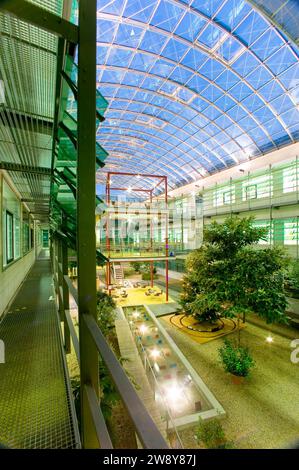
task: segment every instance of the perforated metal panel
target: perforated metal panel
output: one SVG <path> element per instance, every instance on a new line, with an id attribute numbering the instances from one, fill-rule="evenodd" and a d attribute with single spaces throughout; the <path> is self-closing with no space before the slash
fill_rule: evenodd
<path id="1" fill-rule="evenodd" d="M 75 432 L 71 414 L 70 399 L 67 389 L 61 349 L 58 324 L 54 301 L 50 300 L 52 293 L 50 265 L 48 260 L 39 260 L 29 274 L 10 309 L 0 324 L 0 337 L 5 342 L 6 360 L 5 364 L 0 364 L 0 442 L 10 447 L 30 449 L 43 448 L 76 448 Z"/>

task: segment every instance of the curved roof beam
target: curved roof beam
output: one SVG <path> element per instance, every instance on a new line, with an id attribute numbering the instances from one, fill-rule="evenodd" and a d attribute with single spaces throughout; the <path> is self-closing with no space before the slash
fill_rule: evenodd
<path id="1" fill-rule="evenodd" d="M 247 7 L 245 12 L 247 16 L 243 14 L 238 22 L 235 22 L 235 29 L 230 30 L 229 23 L 226 25 L 217 21 L 217 11 L 211 16 L 206 15 L 195 8 L 189 5 L 183 0 L 167 0 L 167 2 L 177 6 L 180 5 L 180 10 L 178 15 L 173 16 L 177 19 L 166 28 L 172 32 L 168 32 L 161 28 L 161 24 L 160 19 L 154 22 L 156 26 L 150 24 L 159 6 L 163 2 L 157 1 L 151 13 L 151 18 L 144 22 L 136 19 L 123 17 L 127 4 L 134 5 L 134 0 L 120 1 L 115 1 L 115 6 L 122 5 L 122 10 L 118 15 L 98 12 L 98 17 L 110 20 L 114 33 L 108 43 L 98 43 L 108 46 L 106 55 L 105 65 L 98 67 L 101 69 L 116 71 L 120 74 L 116 76 L 116 81 L 120 82 L 114 84 L 106 83 L 110 87 L 114 86 L 121 90 L 130 86 L 122 83 L 125 72 L 129 72 L 128 78 L 128 82 L 132 84 L 132 89 L 136 90 L 134 95 L 130 98 L 121 98 L 125 95 L 123 93 L 119 99 L 114 93 L 114 99 L 120 103 L 120 109 L 114 108 L 110 108 L 107 115 L 109 120 L 109 111 L 111 114 L 111 121 L 115 120 L 123 124 L 128 121 L 122 118 L 127 112 L 128 105 L 122 108 L 122 101 L 127 102 L 142 115 L 145 110 L 146 106 L 150 107 L 149 111 L 154 113 L 146 115 L 151 119 L 156 120 L 161 120 L 159 113 L 155 116 L 156 109 L 160 109 L 160 112 L 166 111 L 170 115 L 165 114 L 162 120 L 170 126 L 175 127 L 171 121 L 170 112 L 178 119 L 182 117 L 179 112 L 179 108 L 172 106 L 173 111 L 167 110 L 167 102 L 171 101 L 179 103 L 187 109 L 191 109 L 199 115 L 209 121 L 211 125 L 207 130 L 202 129 L 199 125 L 192 122 L 191 115 L 189 111 L 190 124 L 196 128 L 211 140 L 216 132 L 215 142 L 219 136 L 218 146 L 218 150 L 223 157 L 219 158 L 219 154 L 209 149 L 208 145 L 205 146 L 208 152 L 224 165 L 228 163 L 229 152 L 227 157 L 221 150 L 221 141 L 225 142 L 227 136 L 231 143 L 236 144 L 236 148 L 239 148 L 243 151 L 244 146 L 249 150 L 251 141 L 256 146 L 260 154 L 266 152 L 272 148 L 279 148 L 287 142 L 296 141 L 297 137 L 296 134 L 297 130 L 296 121 L 297 116 L 295 110 L 297 109 L 291 107 L 296 101 L 296 92 L 293 92 L 293 86 L 288 86 L 286 79 L 290 77 L 295 83 L 297 79 L 296 74 L 297 69 L 293 67 L 294 59 L 293 61 L 292 56 L 299 60 L 296 51 L 285 39 L 282 33 L 274 28 L 269 21 L 263 21 L 262 26 L 254 36 L 255 40 L 253 42 L 250 30 L 240 36 L 236 32 L 239 27 L 253 11 Z M 176 93 L 175 87 L 178 87 L 178 81 L 180 89 L 192 90 L 192 94 L 199 97 L 220 113 L 220 116 L 214 117 L 216 113 L 211 109 L 207 111 L 206 116 L 191 106 L 191 97 L 189 102 L 176 99 L 167 93 L 163 93 L 160 87 L 169 83 Z M 191 17 L 187 18 L 187 12 L 192 12 L 192 14 L 205 19 L 205 23 L 202 28 L 198 29 L 197 36 L 189 40 L 183 38 L 175 33 L 176 30 L 186 17 L 186 20 L 182 27 L 186 27 Z M 164 63 L 169 64 L 169 69 L 167 68 L 158 75 L 155 71 L 149 72 L 145 70 L 151 70 L 150 59 L 144 57 L 144 71 L 131 68 L 134 65 L 133 60 L 135 52 L 148 56 L 152 56 L 156 60 L 162 60 L 161 65 Z M 246 77 L 240 75 L 238 71 L 233 68 L 234 62 L 246 52 L 243 62 L 245 68 L 245 58 L 249 56 L 253 56 L 255 61 L 253 65 L 259 77 L 254 77 L 253 85 L 245 78 L 251 74 L 250 66 L 246 66 Z M 210 89 L 216 91 L 215 102 L 205 98 L 195 91 L 188 85 L 195 76 L 204 79 L 207 87 L 211 85 L 216 88 Z M 161 46 L 158 53 L 151 53 L 140 47 L 145 34 L 147 31 L 158 33 L 163 40 L 161 40 Z M 176 43 L 180 42 L 185 45 L 184 54 L 177 55 L 178 59 L 177 61 L 169 59 L 169 47 L 168 52 L 164 57 L 162 54 L 171 39 L 175 39 Z M 219 34 L 217 43 L 213 40 L 208 39 L 207 44 L 211 44 L 211 48 L 200 45 L 197 41 L 205 30 L 209 25 L 213 25 L 214 29 L 210 27 L 209 32 L 217 29 L 221 30 L 223 34 Z M 236 54 L 231 54 L 229 59 L 225 60 L 224 52 L 222 52 L 221 44 L 230 38 L 232 38 L 236 44 Z M 180 63 L 188 52 L 192 50 L 196 51 L 197 49 L 204 53 L 205 55 L 202 61 L 193 59 L 186 66 Z M 258 49 L 255 51 L 251 49 L 257 41 L 264 37 L 269 37 L 267 55 L 259 55 Z M 124 63 L 117 63 L 108 52 L 108 47 L 110 51 L 114 49 L 122 49 L 131 50 L 132 54 L 119 53 L 119 57 L 126 57 L 129 59 Z M 193 141 L 193 146 L 197 140 L 192 133 L 192 126 L 187 130 L 181 130 L 187 135 L 186 140 L 181 140 L 182 146 L 180 150 L 183 156 L 186 151 L 184 147 L 188 148 L 188 140 Z M 121 28 L 112 24 L 126 24 L 138 28 L 138 34 L 134 43 L 129 40 L 129 33 L 130 29 Z M 188 69 L 189 80 L 176 81 L 177 77 L 176 75 L 173 81 L 170 76 L 175 67 L 179 67 L 175 70 L 184 70 L 185 79 Z M 196 70 L 197 67 L 204 72 L 203 66 L 210 58 L 218 63 L 210 61 L 206 64 L 210 66 L 214 63 L 216 67 L 212 73 L 206 73 L 212 78 L 210 79 Z M 164 131 L 157 126 L 157 133 L 153 136 L 149 135 L 149 140 L 146 141 L 148 146 L 152 145 L 151 138 L 155 140 L 156 147 L 159 140 L 163 141 Z M 239 132 L 233 126 L 237 126 L 242 134 L 240 138 L 247 136 L 243 147 L 221 126 L 221 124 L 237 136 Z M 156 77 L 155 85 L 157 85 L 157 91 L 142 88 L 146 77 Z M 152 94 L 161 100 L 159 104 L 146 103 L 142 98 L 142 93 L 149 95 Z M 232 113 L 229 111 L 234 109 L 234 103 L 239 107 L 235 109 L 239 111 L 242 119 L 244 116 L 244 127 L 237 122 L 239 120 L 231 117 Z M 133 129 L 133 125 L 141 127 L 146 126 L 139 121 L 131 122 L 130 120 L 128 125 L 129 129 L 128 134 L 137 133 L 137 129 Z M 242 89 L 237 88 L 234 93 L 233 89 L 235 85 L 241 86 L 241 84 L 246 85 L 249 98 L 243 103 L 243 99 L 246 99 L 246 95 Z M 219 98 L 219 103 L 227 95 L 231 101 L 228 100 L 221 103 L 221 107 L 229 112 L 222 112 L 224 111 L 215 104 Z M 125 45 L 127 40 L 132 47 L 118 44 L 114 41 L 119 37 Z M 226 76 L 224 72 L 223 78 L 215 82 L 221 75 L 223 71 L 231 71 L 234 75 L 230 75 Z M 273 67 L 269 64 L 264 62 L 278 52 L 279 54 L 272 59 Z M 218 12 L 225 5 L 230 3 L 224 0 L 219 3 Z M 257 135 L 257 142 L 254 141 L 255 137 L 254 133 L 255 129 L 254 124 L 257 129 L 263 129 Z M 250 99 L 252 95 L 259 97 L 251 107 Z M 219 121 L 219 125 L 216 121 L 221 115 L 225 115 L 227 120 Z M 134 86 L 134 75 L 141 75 L 141 80 L 136 79 L 136 86 Z M 271 88 L 271 83 L 276 83 L 280 84 L 275 89 Z M 287 56 L 283 56 L 282 49 L 290 52 Z M 290 118 L 285 110 L 289 110 L 293 112 Z M 284 57 L 287 57 L 284 67 L 281 67 Z M 232 150 L 237 158 L 239 154 L 237 150 Z M 278 96 L 281 101 L 271 102 Z M 161 158 L 166 158 L 157 154 L 157 162 Z M 173 149 L 181 144 L 175 145 L 175 141 L 173 139 Z M 292 70 L 288 74 L 286 64 Z M 252 118 L 246 123 L 246 116 Z M 232 127 L 227 125 L 228 121 L 232 123 Z M 221 64 L 223 70 L 219 70 L 220 66 L 216 64 Z M 281 78 L 275 75 L 284 74 Z M 288 97 L 287 102 L 283 101 L 285 97 Z M 137 93 L 141 93 L 139 101 Z M 221 134 L 221 140 L 218 133 L 217 128 Z M 204 155 L 199 153 L 201 160 Z M 204 146 L 202 142 L 199 142 L 202 148 Z M 160 64 L 158 61 L 157 66 L 157 71 Z M 194 154 L 194 148 L 190 145 L 190 146 Z M 106 75 L 109 83 L 109 74 Z M 116 36 L 118 34 L 123 34 L 123 36 Z M 120 113 L 116 118 L 112 117 Z M 187 98 L 185 91 L 185 95 L 180 95 Z M 126 65 L 120 68 L 119 65 Z M 212 95 L 207 98 L 214 98 Z M 192 156 L 187 154 L 189 159 Z M 221 51 L 219 55 L 216 51 Z M 113 125 L 110 130 L 114 130 Z M 181 158 L 177 156 L 177 161 Z M 257 13 L 256 18 L 260 17 Z M 165 87 L 169 90 L 170 86 Z M 108 131 L 107 136 L 111 135 Z M 189 169 L 191 165 L 189 160 Z M 171 47 L 176 44 L 172 43 Z M 265 84 L 264 92 L 262 91 Z M 139 2 L 135 2 L 136 6 Z M 116 135 L 112 131 L 112 135 Z M 162 22 L 164 17 L 161 17 Z M 211 132 L 212 136 L 207 131 Z M 170 73 L 171 65 L 172 69 Z"/>
<path id="2" fill-rule="evenodd" d="M 230 99 L 235 102 L 235 104 L 241 107 L 255 122 L 257 126 L 262 128 L 263 132 L 267 135 L 268 139 L 272 142 L 274 148 L 278 148 L 277 147 L 270 134 L 264 127 L 257 119 L 252 112 L 249 111 L 240 101 L 236 100 L 236 98 L 229 94 Z M 114 66 L 100 66 L 101 69 L 106 70 L 112 70 L 117 69 L 126 71 L 132 71 L 139 75 L 144 75 L 144 77 L 153 76 L 161 79 L 161 76 L 157 75 L 153 73 L 148 73 L 137 70 L 124 67 Z M 221 87 L 214 82 L 206 79 L 203 75 L 197 74 L 197 75 L 206 80 L 211 84 L 220 90 L 225 96 L 226 94 Z M 164 82 L 168 81 L 174 84 L 178 83 L 168 78 Z M 228 114 L 219 108 L 217 108 L 222 114 L 226 115 Z M 282 127 L 284 128 L 287 134 L 290 134 L 285 128 L 285 123 Z M 246 131 L 241 127 L 242 131 L 246 134 Z M 189 89 L 194 93 L 194 89 L 188 88 Z M 140 88 L 136 87 L 136 91 Z M 198 94 L 199 97 L 202 98 L 201 95 Z M 212 105 L 213 102 L 208 101 Z M 273 118 L 277 118 L 275 114 Z M 235 120 L 235 124 L 239 126 Z M 105 84 L 105 81 L 100 83 Z M 289 138 L 293 141 L 292 137 Z M 123 86 L 120 83 L 119 86 Z M 184 86 L 183 84 L 179 86 Z"/>
<path id="3" fill-rule="evenodd" d="M 125 109 L 113 108 L 113 110 L 121 112 L 124 112 L 129 114 L 138 115 L 143 114 L 141 115 L 153 117 L 155 119 L 165 122 L 166 124 L 170 124 L 174 127 L 179 131 L 182 129 L 169 121 L 144 113 L 145 114 L 132 111 L 129 111 Z M 221 161 L 222 161 L 222 159 L 216 151 L 212 149 L 210 149 L 206 143 L 198 141 L 198 144 L 203 146 L 210 152 L 215 155 L 215 157 Z M 211 136 L 204 128 L 202 129 L 198 128 L 200 133 L 200 131 L 204 133 L 207 137 L 212 142 L 216 140 L 215 137 Z M 193 148 L 189 143 L 188 145 L 188 141 L 182 141 L 180 142 L 188 146 L 193 151 L 197 152 L 196 148 Z M 151 105 L 151 106 L 159 109 L 163 110 L 165 109 L 155 105 Z M 197 139 L 191 135 L 187 134 L 189 138 L 194 138 L 197 142 Z M 239 144 L 238 147 L 240 147 L 240 151 L 244 152 L 245 155 L 245 153 L 243 149 L 242 149 Z M 101 134 L 101 130 L 100 130 L 98 135 L 100 136 Z M 128 102 L 128 100 L 123 99 L 123 101 Z M 158 129 L 156 130 L 163 131 L 163 129 L 162 129 Z M 109 120 L 109 114 L 106 119 Z M 137 125 L 143 125 L 138 122 Z M 180 140 L 177 135 L 176 138 Z M 222 163 L 226 166 L 225 162 Z M 246 155 L 247 159 L 249 158 Z M 153 136 L 151 137 L 155 137 L 157 136 Z M 235 163 L 239 163 L 241 162 L 237 162 Z M 176 148 L 176 146 L 173 147 Z M 123 120 L 122 118 L 121 121 Z M 234 139 L 229 139 L 232 140 Z"/>
<path id="4" fill-rule="evenodd" d="M 120 150 L 119 150 L 117 145 L 116 145 L 112 143 L 108 145 L 106 145 L 106 147 L 109 153 L 112 152 L 125 153 L 131 157 L 130 160 L 133 158 L 132 155 L 132 148 L 126 146 L 122 144 L 119 145 L 121 145 Z M 183 178 L 186 182 L 190 181 L 190 177 L 187 176 L 189 175 L 184 176 L 181 171 L 180 173 L 179 171 L 179 166 L 175 165 L 178 169 L 178 170 L 174 170 L 173 167 L 173 161 L 171 161 L 170 164 L 163 162 L 163 165 L 166 167 L 171 171 L 177 174 L 181 180 Z M 135 156 L 136 155 L 140 155 L 143 159 L 143 157 L 148 157 L 148 152 L 143 151 L 139 149 L 134 151 Z M 158 174 L 160 170 L 161 172 L 161 159 L 157 165 Z M 146 166 L 141 167 L 146 170 L 149 166 L 147 161 L 146 158 L 143 161 L 147 162 Z M 151 167 L 155 166 L 155 161 L 157 160 L 154 160 L 154 162 L 151 162 L 150 168 Z"/>
<path id="5" fill-rule="evenodd" d="M 123 23 L 144 29 L 144 33 L 148 30 L 165 36 L 169 40 L 173 37 L 180 42 L 196 50 L 197 49 L 204 53 L 207 57 L 205 62 L 202 65 L 211 57 L 215 60 L 223 65 L 227 69 L 235 74 L 250 88 L 257 94 L 257 96 L 269 106 L 267 102 L 247 80 L 235 71 L 228 62 L 223 59 L 212 50 L 199 44 L 197 40 L 207 26 L 200 30 L 198 35 L 193 42 L 183 38 L 181 36 L 162 30 L 158 27 L 143 22 L 105 13 L 100 14 L 102 18 L 112 19 L 119 24 Z M 227 28 L 221 23 L 215 22 L 213 18 L 208 17 L 191 6 L 181 3 L 180 0 L 166 0 L 172 3 L 179 3 L 188 11 L 192 11 L 196 16 L 205 18 L 210 23 L 214 24 L 226 34 L 238 41 L 240 45 L 262 65 L 272 77 L 274 79 L 280 84 L 285 93 L 289 93 L 283 84 L 268 66 L 251 48 L 260 38 L 262 34 L 248 47 L 245 41 Z M 144 36 L 141 36 L 138 47 L 137 46 L 134 50 L 141 52 L 143 51 L 139 47 Z M 171 61 L 172 60 L 158 54 L 153 54 L 160 58 Z M 297 58 L 298 57 L 292 48 L 286 43 L 293 55 Z M 118 44 L 113 42 L 110 46 L 118 46 Z M 98 41 L 99 44 L 108 44 L 106 43 L 101 43 Z M 245 16 L 242 21 L 246 20 Z M 177 26 L 181 23 L 178 21 Z M 184 54 L 181 59 L 183 61 Z M 183 66 L 182 65 L 175 62 L 178 65 Z M 216 87 L 217 83 L 213 83 Z M 273 54 L 277 52 L 278 51 L 274 51 Z"/>
<path id="6" fill-rule="evenodd" d="M 145 93 L 154 95 L 152 96 L 162 97 L 174 103 L 178 103 L 193 112 L 195 112 L 206 120 L 209 121 L 209 120 L 205 114 L 197 109 L 193 108 L 190 103 L 177 99 L 173 96 L 162 92 L 158 92 L 153 90 L 146 90 Z M 243 133 L 244 129 L 240 126 L 238 122 L 233 119 L 228 113 L 221 110 L 215 103 L 210 101 L 204 97 L 197 93 L 192 90 L 195 95 L 201 99 L 206 102 L 220 113 L 225 116 L 230 120 L 232 124 L 238 127 Z M 228 136 L 230 140 L 232 140 L 243 151 L 243 147 L 236 141 L 236 139 L 229 134 L 226 129 L 223 128 L 216 122 L 217 118 L 210 121 L 222 132 Z M 105 82 L 102 82 L 102 85 L 116 88 L 120 85 L 117 84 L 109 84 Z M 137 88 L 132 86 L 126 85 L 121 85 L 123 89 L 124 88 L 133 89 L 138 93 Z M 116 96 L 110 98 L 110 104 L 115 100 L 121 100 L 126 98 L 120 98 Z M 157 106 L 150 103 L 145 103 L 138 100 L 134 100 L 134 102 L 139 102 L 144 105 Z M 257 148 L 259 146 L 252 137 L 248 135 L 248 137 Z M 168 110 L 170 112 L 184 120 L 184 116 L 180 115 Z M 190 123 L 189 122 L 186 118 L 186 122 Z M 127 101 L 133 101 L 133 97 L 131 100 Z M 252 115 L 248 110 L 247 112 Z M 156 119 L 160 119 L 157 116 Z M 199 130 L 203 130 L 200 127 Z M 165 109 L 161 107 L 161 109 Z M 196 124 L 192 124 L 196 126 Z"/>
<path id="7" fill-rule="evenodd" d="M 187 183 L 191 183 L 193 181 L 191 177 L 186 178 L 181 176 L 180 174 L 180 178 L 173 179 L 168 181 L 168 185 L 170 189 L 173 189 L 181 185 L 183 185 Z M 120 150 L 111 151 L 110 155 L 114 156 L 116 163 L 118 158 L 120 156 L 124 157 L 131 156 L 131 148 L 130 151 L 125 151 L 123 148 Z M 157 174 L 161 174 L 161 165 L 160 163 L 156 163 L 154 167 L 150 167 L 150 168 L 154 168 L 154 171 L 157 170 Z M 126 164 L 126 171 L 130 169 L 134 172 L 136 173 L 136 165 Z M 147 165 L 146 167 L 142 167 L 137 173 L 142 173 L 144 170 L 147 171 L 149 167 Z M 129 182 L 134 180 L 128 178 L 128 183 L 126 184 L 130 184 L 131 183 Z M 142 159 L 144 155 L 142 155 L 138 158 Z"/>
<path id="8" fill-rule="evenodd" d="M 171 171 L 175 173 L 180 176 L 185 173 L 182 167 L 175 162 L 180 160 L 180 156 L 174 155 L 172 159 L 162 156 L 159 161 Z M 111 134 L 105 134 L 108 138 L 105 145 L 107 149 L 111 142 L 117 139 L 118 135 L 110 133 Z M 146 164 L 141 167 L 145 170 L 151 164 L 157 160 L 155 159 L 149 162 L 148 159 L 145 159 L 144 162 Z M 203 171 L 195 170 L 201 178 L 204 171 L 209 171 L 201 164 Z M 162 148 L 154 144 L 150 145 L 155 149 L 157 147 Z M 137 155 L 138 150 L 132 149 Z M 182 165 L 187 163 L 182 160 Z M 188 179 L 189 174 L 186 174 L 186 179 Z M 197 161 L 192 160 L 193 165 Z M 125 144 L 124 143 L 120 141 L 121 144 Z M 133 155 L 130 160 L 134 158 Z M 136 163 L 138 167 L 138 162 L 136 162 Z M 215 166 L 215 172 L 217 169 Z M 149 143 L 148 141 L 145 142 Z M 148 154 L 147 155 L 148 158 Z"/>
<path id="9" fill-rule="evenodd" d="M 174 159 L 180 158 L 170 150 L 165 149 L 162 145 L 158 145 L 150 140 L 144 138 L 144 136 L 152 137 L 156 140 L 161 141 L 161 144 L 165 142 L 162 138 L 156 135 L 154 136 L 146 131 L 146 127 L 140 126 L 143 130 L 133 129 L 128 129 L 118 133 L 114 132 L 109 133 L 105 131 L 101 132 L 101 136 L 107 136 L 103 142 L 102 141 L 104 148 L 109 142 L 110 136 L 116 136 L 120 138 L 124 136 L 127 138 L 136 138 L 139 140 L 144 140 L 147 144 L 161 149 L 165 154 L 159 158 L 162 158 L 171 161 L 167 158 L 167 154 L 174 155 Z M 198 156 L 217 171 L 217 169 L 211 161 L 203 154 L 199 152 L 195 149 L 188 143 L 188 148 L 189 147 L 198 154 Z M 110 128 L 111 130 L 120 129 L 115 126 L 111 126 L 107 125 L 104 129 Z M 121 122 L 127 122 L 129 126 L 133 122 L 131 121 L 122 119 Z M 224 168 L 226 166 L 224 162 L 222 162 L 221 157 L 217 156 L 216 158 L 223 164 Z M 170 138 L 174 135 L 165 132 Z M 194 161 L 194 156 L 190 155 L 189 158 Z M 201 165 L 204 169 L 208 171 L 205 167 L 203 163 Z M 183 145 L 187 145 L 186 143 L 182 141 Z M 137 134 L 137 137 L 136 137 L 132 134 Z M 138 137 L 140 133 L 141 137 Z M 177 140 L 179 138 L 176 136 Z"/>
<path id="10" fill-rule="evenodd" d="M 112 118 L 111 120 L 119 121 L 123 122 L 127 122 L 129 126 L 134 125 L 142 128 L 142 131 L 138 131 L 137 129 L 130 129 L 129 127 L 126 129 L 137 133 L 142 132 L 143 137 L 145 135 L 155 139 L 162 140 L 160 141 L 164 142 L 162 138 L 157 135 L 153 135 L 147 132 L 147 128 L 146 123 L 140 123 L 140 122 L 117 118 Z M 174 136 L 168 132 L 163 129 L 157 129 L 161 134 L 165 133 L 170 138 L 174 137 L 178 140 L 183 144 L 189 147 L 192 152 L 196 152 L 200 158 L 204 159 L 210 165 L 214 165 L 205 155 L 201 153 L 189 143 L 187 141 L 183 141 L 176 135 Z M 106 123 L 103 129 L 108 129 L 106 128 L 115 129 L 120 129 L 119 134 L 115 133 L 113 134 L 121 136 L 127 135 L 129 138 L 130 135 L 125 134 L 126 130 L 110 125 Z M 223 163 L 224 167 L 228 165 L 224 162 L 222 162 L 222 157 L 216 152 L 213 152 L 213 150 L 210 150 L 208 146 L 204 146 L 204 143 L 198 141 L 198 145 L 203 146 L 210 152 L 214 154 L 218 160 Z M 103 135 L 112 135 L 113 133 L 109 134 L 102 130 L 101 129 L 101 133 L 97 135 L 100 137 Z M 126 111 L 126 114 L 138 115 L 138 113 L 133 111 Z M 159 147 L 167 153 L 172 153 L 172 150 L 167 150 L 162 146 Z M 152 144 L 151 140 L 146 140 L 147 144 Z M 105 148 L 107 140 L 102 143 Z M 174 126 L 178 131 L 181 128 Z M 228 158 L 230 155 L 228 151 L 227 151 Z M 210 137 L 210 141 L 214 139 Z M 194 158 L 191 154 L 190 158 Z M 226 143 L 222 145 L 225 147 Z M 190 138 L 194 138 L 191 135 Z M 235 163 L 241 163 L 239 161 Z M 214 170 L 217 170 L 216 166 Z M 245 159 L 248 160 L 248 157 Z M 176 146 L 173 147 L 176 148 Z"/>

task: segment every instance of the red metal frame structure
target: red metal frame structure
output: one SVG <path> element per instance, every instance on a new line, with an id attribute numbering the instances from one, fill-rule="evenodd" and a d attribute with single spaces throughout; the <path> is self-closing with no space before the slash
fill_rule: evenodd
<path id="1" fill-rule="evenodd" d="M 144 192 L 149 193 L 150 203 L 152 203 L 154 190 L 164 182 L 164 188 L 165 202 L 166 208 L 168 203 L 168 189 L 167 176 L 147 174 L 120 172 L 107 172 L 106 189 L 106 203 L 109 207 L 111 200 L 111 191 L 115 190 L 122 191 L 128 191 L 129 188 L 133 192 Z M 128 176 L 138 178 L 151 178 L 160 180 L 152 189 L 134 188 L 112 187 L 111 182 L 111 176 Z M 106 267 L 106 283 L 109 294 L 111 294 L 111 273 L 110 250 L 109 223 L 109 217 L 108 215 L 106 225 L 106 247 L 108 255 L 108 260 Z M 168 240 L 168 216 L 166 219 L 165 235 L 166 233 L 165 242 L 165 271 L 166 301 L 168 302 L 169 293 L 168 264 L 169 249 Z M 151 287 L 153 287 L 153 264 L 154 260 L 150 260 L 151 272 Z M 151 234 L 150 238 L 152 247 L 153 242 L 152 235 L 152 223 L 151 226 Z M 135 257 L 133 261 L 139 261 Z"/>

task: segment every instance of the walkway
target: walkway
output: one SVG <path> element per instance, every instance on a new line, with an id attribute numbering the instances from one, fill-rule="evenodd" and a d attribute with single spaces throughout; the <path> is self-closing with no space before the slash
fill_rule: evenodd
<path id="1" fill-rule="evenodd" d="M 30 271 L 11 306 L 9 311 L 0 323 L 0 337 L 5 343 L 6 360 L 4 364 L 0 364 L 0 443 L 15 448 L 76 448 L 76 443 L 75 433 L 70 408 L 70 402 L 66 384 L 64 365 L 60 339 L 60 335 L 53 295 L 52 280 L 49 260 L 41 257 Z"/>

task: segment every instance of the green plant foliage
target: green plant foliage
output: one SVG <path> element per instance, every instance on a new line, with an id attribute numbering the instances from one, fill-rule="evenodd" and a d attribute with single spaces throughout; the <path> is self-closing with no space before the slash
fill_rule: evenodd
<path id="1" fill-rule="evenodd" d="M 135 272 L 141 274 L 142 276 L 142 280 L 149 280 L 151 279 L 150 268 L 150 263 L 145 262 L 145 263 L 134 262 L 130 262 L 131 266 L 134 268 Z M 158 277 L 156 275 L 157 271 L 156 267 L 153 267 L 153 272 L 154 278 Z"/>
<path id="2" fill-rule="evenodd" d="M 251 369 L 254 367 L 255 363 L 247 347 L 237 346 L 233 345 L 232 342 L 226 339 L 223 346 L 219 350 L 219 355 L 225 370 L 226 371 L 237 376 L 245 377 L 249 375 Z"/>
<path id="3" fill-rule="evenodd" d="M 196 440 L 207 448 L 212 449 L 231 448 L 232 444 L 227 441 L 221 422 L 217 419 L 211 420 L 206 421 L 200 418 L 199 421 L 195 436 Z"/>
<path id="4" fill-rule="evenodd" d="M 268 322 L 282 322 L 286 321 L 285 311 L 287 303 L 284 287 L 284 278 L 287 266 L 289 261 L 282 250 L 276 247 L 261 249 L 256 248 L 256 243 L 267 236 L 267 228 L 253 227 L 253 218 L 244 218 L 230 217 L 221 224 L 214 222 L 204 230 L 204 242 L 200 249 L 196 250 L 190 254 L 186 261 L 187 272 L 183 280 L 183 289 L 181 297 L 181 304 L 186 314 L 193 315 L 200 320 L 216 321 L 220 316 L 231 317 L 249 312 L 255 312 Z"/>
<path id="5" fill-rule="evenodd" d="M 103 334 L 109 342 L 113 350 L 113 342 L 115 335 L 114 325 L 115 317 L 115 311 L 116 305 L 112 297 L 102 291 L 97 291 L 97 322 Z M 100 393 L 100 397 L 101 409 L 105 418 L 110 418 L 113 407 L 120 399 L 107 369 L 100 356 L 99 357 L 99 371 Z M 75 376 L 72 380 L 72 387 L 78 419 L 80 420 L 80 378 Z"/>
<path id="6" fill-rule="evenodd" d="M 130 264 L 132 268 L 133 268 L 136 273 L 140 273 L 140 267 L 141 263 L 137 262 L 131 262 Z"/>
<path id="7" fill-rule="evenodd" d="M 109 335 L 114 328 L 115 314 L 116 304 L 113 298 L 109 295 L 103 291 L 97 291 L 97 321 L 100 328 L 105 337 L 109 337 Z"/>
<path id="8" fill-rule="evenodd" d="M 81 427 L 81 422 L 80 403 L 80 377 L 78 376 L 73 376 L 75 377 L 71 378 L 71 385 L 74 401 L 75 408 L 78 422 L 79 430 Z"/>
<path id="9" fill-rule="evenodd" d="M 103 414 L 106 419 L 110 417 L 113 409 L 113 406 L 117 404 L 120 399 L 119 395 L 113 383 L 109 373 L 105 365 L 99 356 L 99 371 L 100 393 L 100 399 L 101 409 Z"/>
<path id="10" fill-rule="evenodd" d="M 293 297 L 299 298 L 299 264 L 298 260 L 291 262 L 285 281 L 286 288 Z"/>

